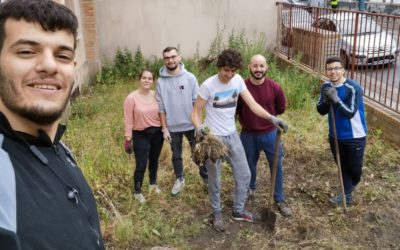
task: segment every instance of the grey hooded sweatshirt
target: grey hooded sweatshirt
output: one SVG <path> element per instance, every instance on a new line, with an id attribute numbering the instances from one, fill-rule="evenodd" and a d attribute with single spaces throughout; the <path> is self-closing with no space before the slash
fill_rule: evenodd
<path id="1" fill-rule="evenodd" d="M 160 113 L 165 113 L 167 125 L 170 132 L 181 132 L 195 129 L 191 121 L 191 115 L 193 107 L 199 88 L 197 80 L 195 76 L 184 68 L 184 64 L 180 62 L 180 72 L 176 75 L 170 75 L 166 67 L 164 66 L 160 69 L 159 74 L 160 76 L 157 81 L 156 94 L 156 98 L 159 105 Z"/>

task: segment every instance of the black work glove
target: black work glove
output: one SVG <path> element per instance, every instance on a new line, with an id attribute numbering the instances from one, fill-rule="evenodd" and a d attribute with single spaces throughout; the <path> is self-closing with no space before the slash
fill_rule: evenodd
<path id="1" fill-rule="evenodd" d="M 203 124 L 201 125 L 196 128 L 195 129 L 195 138 L 197 142 L 199 142 L 203 140 L 205 135 L 207 135 L 206 129 L 204 125 Z"/>
<path id="2" fill-rule="evenodd" d="M 282 129 L 284 133 L 288 130 L 288 124 L 283 120 L 275 116 L 271 115 L 270 118 L 271 124 L 272 122 L 275 126 L 279 126 Z"/>
<path id="3" fill-rule="evenodd" d="M 334 104 L 339 102 L 340 101 L 340 97 L 339 99 L 336 89 L 337 88 L 331 87 L 327 87 L 329 88 L 325 88 L 324 91 L 325 98 L 327 98 L 329 100 L 333 103 L 334 103 Z"/>

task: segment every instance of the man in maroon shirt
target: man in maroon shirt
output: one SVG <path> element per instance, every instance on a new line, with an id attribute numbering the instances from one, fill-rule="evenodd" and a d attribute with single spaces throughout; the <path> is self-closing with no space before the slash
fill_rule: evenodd
<path id="1" fill-rule="evenodd" d="M 243 100 L 239 97 L 237 112 L 242 129 L 240 137 L 245 150 L 248 163 L 251 173 L 251 180 L 249 190 L 249 195 L 253 196 L 255 192 L 256 184 L 257 164 L 261 150 L 263 150 L 268 160 L 271 169 L 274 153 L 274 144 L 277 132 L 276 127 L 268 120 L 260 118 L 253 113 Z M 286 106 L 286 99 L 283 91 L 279 85 L 272 80 L 265 77 L 268 67 L 265 57 L 261 55 L 256 55 L 251 58 L 249 69 L 251 77 L 245 81 L 247 88 L 257 102 L 272 115 L 276 116 L 284 113 Z M 277 172 L 275 188 L 274 199 L 280 211 L 283 216 L 291 216 L 291 211 L 286 202 L 283 191 L 283 173 L 282 162 L 283 150 L 281 142 L 279 145 L 279 154 L 277 168 Z"/>

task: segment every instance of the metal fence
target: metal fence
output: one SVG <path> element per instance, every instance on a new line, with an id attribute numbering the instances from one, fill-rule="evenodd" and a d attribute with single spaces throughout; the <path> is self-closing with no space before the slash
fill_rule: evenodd
<path id="1" fill-rule="evenodd" d="M 277 50 L 289 60 L 297 60 L 314 71 L 324 74 L 324 62 L 328 56 L 340 56 L 347 70 L 347 76 L 360 82 L 364 90 L 364 95 L 374 101 L 400 114 L 399 100 L 400 94 L 399 90 L 400 74 L 399 50 L 400 40 L 400 17 L 390 15 L 353 11 L 340 9 L 334 10 L 327 8 L 294 6 L 290 4 L 278 3 L 278 19 Z"/>

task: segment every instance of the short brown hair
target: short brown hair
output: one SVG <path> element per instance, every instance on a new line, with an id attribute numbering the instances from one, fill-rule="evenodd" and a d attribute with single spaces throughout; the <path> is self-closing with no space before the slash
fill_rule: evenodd
<path id="1" fill-rule="evenodd" d="M 234 49 L 225 49 L 225 50 L 221 52 L 221 53 L 218 57 L 217 62 L 217 66 L 218 68 L 227 67 L 238 69 L 242 69 L 243 67 L 243 60 L 240 52 Z"/>

